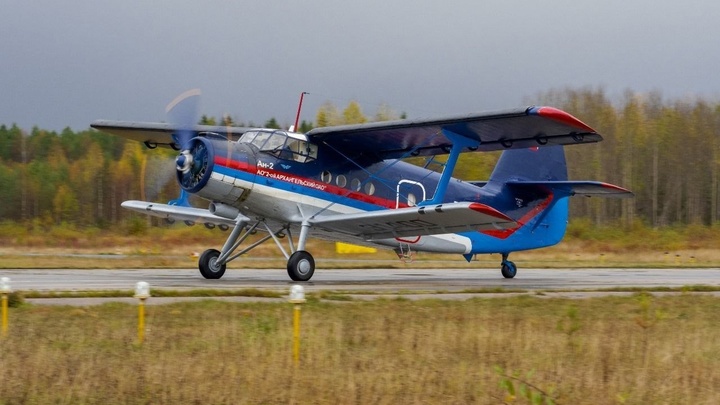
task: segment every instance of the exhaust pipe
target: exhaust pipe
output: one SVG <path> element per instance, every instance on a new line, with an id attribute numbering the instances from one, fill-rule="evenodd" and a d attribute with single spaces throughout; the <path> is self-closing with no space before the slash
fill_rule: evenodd
<path id="1" fill-rule="evenodd" d="M 228 219 L 235 220 L 240 213 L 239 209 L 226 204 L 212 202 L 209 206 L 209 210 L 211 214 Z"/>

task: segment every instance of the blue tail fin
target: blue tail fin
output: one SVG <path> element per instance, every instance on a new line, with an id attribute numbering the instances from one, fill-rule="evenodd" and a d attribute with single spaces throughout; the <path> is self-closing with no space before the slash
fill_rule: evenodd
<path id="1" fill-rule="evenodd" d="M 507 253 L 516 250 L 522 250 L 554 245 L 560 241 L 564 235 L 568 216 L 568 208 L 567 195 L 557 195 L 553 187 L 545 187 L 544 184 L 567 181 L 567 168 L 564 151 L 562 145 L 536 148 L 507 150 L 503 152 L 486 186 L 489 193 L 493 194 L 493 206 L 519 223 L 517 229 L 506 231 L 483 232 L 498 239 L 498 251 Z M 518 186 L 518 183 L 531 182 L 533 187 Z"/>
<path id="2" fill-rule="evenodd" d="M 562 146 L 551 146 L 547 147 L 542 147 L 526 149 L 514 149 L 504 151 L 499 160 L 489 180 L 489 183 L 505 183 L 509 181 L 566 181 L 568 177 L 564 150 Z"/>

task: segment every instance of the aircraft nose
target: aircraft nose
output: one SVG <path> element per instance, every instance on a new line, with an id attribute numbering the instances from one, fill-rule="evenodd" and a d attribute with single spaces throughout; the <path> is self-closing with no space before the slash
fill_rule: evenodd
<path id="1" fill-rule="evenodd" d="M 187 192 L 194 193 L 203 188 L 209 179 L 213 170 L 214 154 L 211 142 L 204 138 L 196 137 L 187 143 L 186 149 L 179 154 L 176 159 L 177 178 L 180 185 Z"/>

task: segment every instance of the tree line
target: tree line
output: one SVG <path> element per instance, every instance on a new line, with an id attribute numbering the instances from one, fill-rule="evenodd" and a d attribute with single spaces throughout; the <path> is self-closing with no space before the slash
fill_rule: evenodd
<path id="1" fill-rule="evenodd" d="M 572 218 L 585 218 L 597 225 L 619 224 L 628 227 L 639 222 L 655 227 L 695 224 L 717 225 L 720 213 L 720 103 L 699 99 L 665 101 L 659 93 L 639 94 L 627 91 L 620 101 L 612 102 L 602 89 L 566 89 L 539 94 L 536 104 L 555 106 L 571 113 L 598 131 L 606 140 L 597 144 L 566 147 L 570 179 L 590 179 L 610 182 L 630 189 L 636 194 L 634 199 L 618 200 L 575 198 L 571 202 Z M 32 222 L 48 226 L 64 222 L 84 226 L 107 227 L 121 223 L 133 215 L 118 207 L 123 200 L 134 199 L 166 201 L 177 197 L 179 189 L 174 179 L 174 160 L 176 152 L 169 150 L 148 150 L 141 144 L 90 129 L 76 132 L 68 128 L 58 133 L 35 128 L 27 133 L 16 126 L 0 126 L 0 221 Z M 317 111 L 315 126 L 348 124 L 406 118 L 386 106 L 381 106 L 373 116 L 366 116 L 357 102 L 351 102 L 342 110 L 327 102 Z M 472 181 L 487 179 L 500 153 L 463 154 L 455 176 Z M 243 126 L 228 117 L 217 119 L 204 116 L 201 123 Z M 304 132 L 312 129 L 314 123 L 303 121 L 300 129 Z M 281 127 L 273 117 L 264 123 L 266 127 Z"/>

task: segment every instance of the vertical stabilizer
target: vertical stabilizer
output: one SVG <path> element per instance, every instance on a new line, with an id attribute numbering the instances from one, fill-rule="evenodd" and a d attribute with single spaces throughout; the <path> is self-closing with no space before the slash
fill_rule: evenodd
<path id="1" fill-rule="evenodd" d="M 525 149 L 513 149 L 504 151 L 501 156 L 489 180 L 490 183 L 504 183 L 508 181 L 566 181 L 568 177 L 567 174 L 567 168 L 563 146 L 550 146 L 548 147 L 540 147 Z"/>

